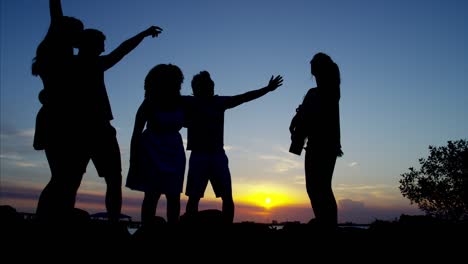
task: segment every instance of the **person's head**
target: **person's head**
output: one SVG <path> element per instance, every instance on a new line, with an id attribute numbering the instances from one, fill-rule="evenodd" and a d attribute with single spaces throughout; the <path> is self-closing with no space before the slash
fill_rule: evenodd
<path id="1" fill-rule="evenodd" d="M 36 50 L 36 55 L 33 60 L 32 69 L 32 75 L 38 75 L 44 71 L 50 61 L 55 61 L 57 58 L 62 59 L 68 56 L 73 56 L 73 48 L 77 47 L 78 42 L 84 29 L 83 23 L 77 18 L 66 16 L 62 16 L 57 22 L 52 24 L 45 37 L 38 46 Z"/>
<path id="2" fill-rule="evenodd" d="M 310 62 L 311 70 L 311 74 L 316 78 L 317 84 L 322 83 L 326 85 L 340 85 L 340 72 L 337 64 L 332 60 L 330 56 L 324 53 L 318 52 L 320 53 L 316 53 Z"/>
<path id="3" fill-rule="evenodd" d="M 151 100 L 163 101 L 172 99 L 180 96 L 181 87 L 184 79 L 183 73 L 178 66 L 171 64 L 159 64 L 152 68 L 148 73 L 145 79 L 144 90 L 145 88 L 145 98 Z"/>
<path id="4" fill-rule="evenodd" d="M 96 29 L 85 29 L 81 34 L 80 39 L 78 45 L 79 50 L 79 54 L 83 55 L 92 56 L 99 56 L 105 49 L 105 40 L 106 38 L 104 34 L 100 31 Z"/>
<path id="5" fill-rule="evenodd" d="M 195 75 L 192 80 L 191 83 L 193 94 L 194 96 L 201 97 L 207 97 L 214 96 L 214 83 L 210 76 L 209 72 L 205 71 L 201 71 L 201 72 Z"/>
<path id="6" fill-rule="evenodd" d="M 59 34 L 64 37 L 65 42 L 73 47 L 77 47 L 78 41 L 79 40 L 84 29 L 84 27 L 83 23 L 79 19 L 72 17 L 66 16 L 62 16 L 64 17 L 60 17 L 61 21 L 57 27 L 58 34 Z"/>

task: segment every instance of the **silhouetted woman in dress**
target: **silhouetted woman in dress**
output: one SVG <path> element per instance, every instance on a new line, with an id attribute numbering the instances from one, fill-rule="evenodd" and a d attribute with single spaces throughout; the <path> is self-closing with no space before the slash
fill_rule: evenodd
<path id="1" fill-rule="evenodd" d="M 182 193 L 186 161 L 185 151 L 180 131 L 184 124 L 184 111 L 180 92 L 184 77 L 178 66 L 170 64 L 159 64 L 150 70 L 145 79 L 145 98 L 138 110 L 135 119 L 135 123 L 131 141 L 130 168 L 127 178 L 126 187 L 135 190 L 145 192 L 141 210 L 141 221 L 145 225 L 154 223 L 157 206 L 161 195 L 165 195 L 167 202 L 167 223 L 172 224 L 179 222 L 180 210 L 180 194 Z"/>

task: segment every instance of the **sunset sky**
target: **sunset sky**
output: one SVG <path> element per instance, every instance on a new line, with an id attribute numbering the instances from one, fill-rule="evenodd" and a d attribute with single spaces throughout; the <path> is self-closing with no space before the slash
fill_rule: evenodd
<path id="1" fill-rule="evenodd" d="M 428 157 L 428 145 L 442 146 L 449 140 L 468 139 L 468 1 L 456 0 L 373 1 L 255 0 L 220 1 L 211 0 L 187 1 L 125 0 L 62 0 L 64 14 L 82 19 L 86 27 L 99 29 L 107 35 L 105 55 L 130 37 L 152 25 L 160 26 L 165 31 L 157 38 L 147 38 L 131 53 L 106 73 L 106 84 L 111 103 L 122 156 L 124 183 L 128 169 L 130 138 L 136 111 L 143 98 L 143 81 L 150 68 L 161 63 L 173 63 L 181 68 L 185 76 L 181 94 L 191 95 L 190 80 L 201 70 L 209 70 L 215 83 L 215 94 L 234 95 L 265 86 L 272 75 L 283 75 L 283 86 L 261 98 L 227 111 L 225 117 L 225 147 L 229 158 L 236 209 L 234 222 L 308 221 L 313 215 L 304 184 L 303 156 L 288 153 L 290 141 L 288 126 L 296 108 L 309 88 L 316 85 L 310 74 L 309 61 L 316 52 L 324 52 L 330 55 L 340 67 L 342 80 L 340 108 L 343 157 L 337 160 L 332 186 L 338 202 L 340 222 L 369 223 L 377 219 L 392 220 L 403 214 L 420 214 L 419 208 L 401 195 L 398 188 L 400 175 L 412 167 L 419 168 L 418 158 Z M 44 151 L 35 151 L 32 146 L 35 118 L 40 105 L 37 96 L 42 87 L 41 79 L 31 75 L 31 64 L 37 46 L 45 35 L 50 21 L 48 0 L 0 0 L 0 204 L 8 204 L 24 212 L 34 212 L 39 194 L 51 177 Z M 93 212 L 104 211 L 105 181 L 97 175 L 91 162 L 79 190 L 77 207 Z M 124 203 L 122 212 L 139 220 L 143 194 L 123 187 Z M 199 209 L 221 209 L 220 199 L 216 199 L 209 184 Z M 165 218 L 165 196 L 162 196 L 157 213 Z M 181 193 L 183 215 L 187 197 Z M 180 132 L 186 140 L 186 129 Z"/>

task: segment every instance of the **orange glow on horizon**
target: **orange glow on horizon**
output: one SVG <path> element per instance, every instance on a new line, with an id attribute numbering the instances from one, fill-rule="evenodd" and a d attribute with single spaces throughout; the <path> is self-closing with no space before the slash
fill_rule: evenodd
<path id="1" fill-rule="evenodd" d="M 306 204 L 308 200 L 305 192 L 294 189 L 288 188 L 282 185 L 270 184 L 272 183 L 263 184 L 259 183 L 254 185 L 248 184 L 236 184 L 235 189 L 239 191 L 233 193 L 236 203 L 258 207 L 268 210 L 275 208 L 293 206 L 302 204 Z"/>
<path id="2" fill-rule="evenodd" d="M 291 199 L 284 195 L 279 193 L 269 192 L 259 192 L 251 194 L 250 194 L 243 197 L 239 199 L 241 201 L 246 204 L 249 204 L 269 209 L 273 207 L 283 206 L 286 205 L 291 204 Z"/>

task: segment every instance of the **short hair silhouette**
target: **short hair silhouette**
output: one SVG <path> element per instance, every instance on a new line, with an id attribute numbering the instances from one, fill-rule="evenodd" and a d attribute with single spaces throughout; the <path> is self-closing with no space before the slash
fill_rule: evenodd
<path id="1" fill-rule="evenodd" d="M 222 201 L 222 213 L 227 223 L 233 223 L 235 207 L 232 195 L 232 189 L 231 176 L 228 163 L 228 159 L 224 149 L 224 119 L 225 111 L 263 96 L 269 92 L 276 90 L 282 83 L 282 76 L 271 77 L 267 86 L 241 94 L 233 96 L 214 96 L 214 82 L 207 71 L 201 71 L 192 78 L 192 83 L 193 96 L 189 96 L 185 97 L 186 109 L 187 145 L 187 150 L 191 150 L 187 179 L 186 190 L 185 194 L 189 197 L 186 206 L 186 212 L 187 216 L 198 212 L 199 201 L 204 195 L 208 182 L 211 182 L 216 197 L 221 197 Z"/>
<path id="2" fill-rule="evenodd" d="M 103 44 L 106 39 L 106 37 L 104 33 L 96 29 L 86 29 L 81 33 L 80 40 L 78 43 L 78 48 L 81 50 L 85 50 L 89 52 L 93 51 L 94 49 L 94 53 L 99 54 L 104 51 L 103 50 Z"/>
<path id="3" fill-rule="evenodd" d="M 214 92 L 214 84 L 208 71 L 201 71 L 193 77 L 191 84 L 192 85 L 192 89 L 194 96 L 203 97 L 212 96 Z"/>

